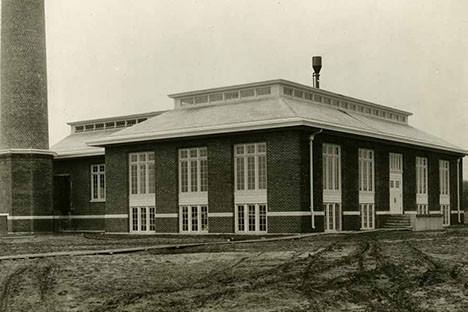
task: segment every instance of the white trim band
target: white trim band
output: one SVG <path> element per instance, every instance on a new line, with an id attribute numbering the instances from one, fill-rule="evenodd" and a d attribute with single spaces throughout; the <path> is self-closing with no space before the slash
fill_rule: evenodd
<path id="1" fill-rule="evenodd" d="M 360 211 L 343 211 L 343 215 L 346 216 L 359 216 L 361 215 Z"/>
<path id="2" fill-rule="evenodd" d="M 267 212 L 267 216 L 275 217 L 286 216 L 286 217 L 291 216 L 311 216 L 311 211 L 284 211 L 282 212 Z"/>
<path id="3" fill-rule="evenodd" d="M 126 214 L 117 214 L 95 215 L 72 215 L 66 216 L 68 215 L 44 216 L 11 216 L 8 214 L 0 214 L 0 216 L 7 216 L 8 220 L 58 220 L 63 219 L 61 220 L 72 219 L 128 219 L 128 215 Z"/>
<path id="4" fill-rule="evenodd" d="M 0 155 L 9 154 L 34 154 L 47 155 L 56 156 L 57 154 L 58 153 L 49 150 L 33 149 L 7 149 L 5 150 L 0 150 Z"/>
<path id="5" fill-rule="evenodd" d="M 155 216 L 155 218 L 159 219 L 164 218 L 178 218 L 178 214 L 176 213 L 156 213 Z"/>
<path id="6" fill-rule="evenodd" d="M 208 212 L 208 216 L 209 218 L 214 217 L 227 217 L 232 218 L 234 217 L 234 213 L 232 212 Z"/>

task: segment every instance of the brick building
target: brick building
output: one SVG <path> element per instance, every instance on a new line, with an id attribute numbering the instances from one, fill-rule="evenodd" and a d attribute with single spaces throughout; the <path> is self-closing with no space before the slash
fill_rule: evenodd
<path id="1" fill-rule="evenodd" d="M 9 232 L 71 231 L 99 231 L 125 233 L 240 233 L 253 234 L 372 229 L 395 224 L 410 217 L 415 228 L 420 221 L 448 226 L 463 223 L 464 215 L 460 203 L 463 190 L 461 160 L 466 151 L 408 125 L 411 113 L 329 92 L 315 88 L 283 80 L 277 80 L 182 93 L 171 95 L 175 104 L 174 110 L 70 123 L 71 134 L 49 150 L 47 111 L 47 79 L 44 10 L 44 0 L 1 0 L 0 173 L 0 235 Z M 321 65 L 315 62 L 316 79 Z"/>
<path id="2" fill-rule="evenodd" d="M 435 219 L 446 225 L 463 223 L 464 215 L 460 203 L 462 192 L 462 159 L 466 151 L 409 125 L 410 113 L 284 80 L 262 82 L 173 94 L 174 109 L 169 111 L 71 123 L 71 134 L 52 148 L 57 154 L 54 161 L 54 171 L 56 190 L 55 202 L 54 223 L 57 230 L 145 233 L 245 233 L 250 234 L 353 230 L 380 228 L 396 216 Z"/>

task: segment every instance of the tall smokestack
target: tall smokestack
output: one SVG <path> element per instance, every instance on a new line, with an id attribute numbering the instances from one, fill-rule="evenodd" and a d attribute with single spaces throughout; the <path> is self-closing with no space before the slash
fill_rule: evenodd
<path id="1" fill-rule="evenodd" d="M 48 132 L 47 87 L 45 21 L 44 0 L 1 0 L 0 73 L 1 82 L 0 87 L 0 216 L 8 216 L 8 232 L 28 232 L 49 231 L 53 229 L 52 185 L 53 153 L 49 151 Z"/>
<path id="2" fill-rule="evenodd" d="M 322 67 L 322 60 L 321 56 L 313 56 L 312 59 L 312 67 L 314 71 L 313 76 L 313 86 L 316 88 L 320 88 L 320 71 Z"/>

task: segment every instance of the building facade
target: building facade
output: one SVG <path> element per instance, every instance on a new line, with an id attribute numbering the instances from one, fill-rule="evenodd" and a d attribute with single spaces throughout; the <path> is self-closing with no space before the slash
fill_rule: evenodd
<path id="1" fill-rule="evenodd" d="M 320 231 L 364 230 L 384 227 L 391 216 L 412 216 L 438 218 L 445 226 L 464 223 L 464 212 L 460 201 L 462 194 L 462 175 L 461 160 L 466 151 L 408 125 L 410 113 L 283 80 L 264 82 L 174 94 L 175 109 L 169 111 L 71 123 L 72 134 L 51 149 L 57 153 L 54 163 L 55 191 L 54 230 L 144 234 L 158 233 L 208 234 L 213 233 L 263 234 L 272 233 L 299 233 Z"/>

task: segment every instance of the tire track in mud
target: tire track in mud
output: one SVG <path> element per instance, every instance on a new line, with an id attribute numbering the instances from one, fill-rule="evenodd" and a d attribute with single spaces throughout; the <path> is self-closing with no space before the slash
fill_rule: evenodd
<path id="1" fill-rule="evenodd" d="M 261 252 L 257 254 L 249 257 L 244 257 L 230 265 L 220 270 L 213 271 L 206 276 L 197 280 L 178 287 L 166 289 L 148 291 L 132 294 L 130 294 L 109 300 L 105 303 L 94 309 L 92 311 L 96 312 L 105 311 L 112 311 L 124 306 L 128 306 L 135 303 L 139 300 L 148 297 L 162 294 L 165 295 L 181 292 L 195 288 L 195 285 L 214 277 L 222 273 L 227 274 L 225 273 L 247 261 L 258 257 L 265 252 Z M 211 293 L 207 295 L 197 296 L 196 299 L 199 299 L 202 307 L 208 300 L 213 301 L 229 292 L 224 292 L 222 291 L 217 293 Z M 185 311 L 183 306 L 178 310 L 171 309 L 174 311 Z M 214 280 L 210 280 L 210 284 L 214 282 Z"/>
<path id="2" fill-rule="evenodd" d="M 319 310 L 321 305 L 325 305 L 324 309 L 328 310 L 336 302 L 343 301 L 361 305 L 363 310 L 369 309 L 380 311 L 421 311 L 411 296 L 411 290 L 417 286 L 415 282 L 410 280 L 404 270 L 399 266 L 391 262 L 391 258 L 383 256 L 380 242 L 375 239 L 367 239 L 359 242 L 360 247 L 353 253 L 323 266 L 319 265 L 314 269 L 315 274 L 309 274 L 308 279 L 309 281 L 303 291 Z M 338 271 L 338 276 L 326 278 L 326 273 L 332 273 Z M 382 277 L 391 283 L 382 283 Z M 366 307 L 362 306 L 362 302 L 366 302 Z M 351 270 L 346 274 L 346 269 Z M 344 274 L 339 274 L 341 270 Z"/>
<path id="3" fill-rule="evenodd" d="M 460 265 L 455 264 L 444 261 L 437 259 L 423 251 L 415 246 L 410 242 L 406 242 L 406 243 L 412 251 L 415 256 L 424 261 L 428 264 L 430 268 L 423 273 L 419 278 L 419 286 L 431 285 L 440 283 L 445 282 L 448 280 L 456 280 L 460 278 L 460 274 L 462 271 Z"/>
<path id="4" fill-rule="evenodd" d="M 31 287 L 30 291 L 37 292 L 42 306 L 49 299 L 48 295 L 51 294 L 55 286 L 56 282 L 55 270 L 57 269 L 55 264 L 47 263 L 36 263 L 33 265 L 27 265 L 21 266 L 15 270 L 9 275 L 7 276 L 1 286 L 0 297 L 0 312 L 4 312 L 9 311 L 10 300 L 14 295 L 18 296 L 18 289 L 24 290 L 23 287 Z"/>
<path id="5" fill-rule="evenodd" d="M 379 290 L 378 292 L 390 305 L 391 310 L 396 311 L 423 311 L 418 307 L 417 303 L 412 296 L 412 291 L 417 287 L 416 283 L 409 278 L 407 273 L 401 266 L 390 261 L 391 257 L 383 257 L 380 241 L 376 240 L 372 243 L 374 244 L 371 254 L 377 261 L 377 267 L 375 271 L 382 273 L 388 278 L 391 283 L 390 285 L 379 285 L 378 283 L 374 283 L 374 288 Z"/>

